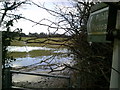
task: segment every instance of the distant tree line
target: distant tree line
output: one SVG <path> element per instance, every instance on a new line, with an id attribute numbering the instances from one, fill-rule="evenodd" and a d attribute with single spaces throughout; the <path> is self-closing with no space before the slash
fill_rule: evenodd
<path id="1" fill-rule="evenodd" d="M 70 37 L 68 35 L 55 33 L 50 33 L 48 34 L 43 32 L 39 33 L 30 33 L 30 31 L 28 35 L 26 35 L 26 34 L 22 32 L 21 34 L 20 32 L 20 36 L 23 37 L 37 37 L 41 38 L 54 37 L 61 37 L 65 38 L 66 37 Z"/>

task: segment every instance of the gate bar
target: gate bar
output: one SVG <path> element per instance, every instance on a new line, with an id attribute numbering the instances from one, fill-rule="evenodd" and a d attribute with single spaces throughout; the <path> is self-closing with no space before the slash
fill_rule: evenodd
<path id="1" fill-rule="evenodd" d="M 61 78 L 70 79 L 70 77 L 68 76 L 62 76 L 58 75 L 60 76 L 54 75 L 43 74 L 35 73 L 23 72 L 12 70 L 10 70 L 11 73 L 24 74 L 32 75 L 39 76 L 52 77 L 57 78 Z"/>

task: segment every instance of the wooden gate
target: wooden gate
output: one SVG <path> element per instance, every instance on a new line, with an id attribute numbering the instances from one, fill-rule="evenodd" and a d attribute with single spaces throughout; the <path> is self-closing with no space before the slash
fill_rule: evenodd
<path id="1" fill-rule="evenodd" d="M 5 73 L 6 79 L 4 83 L 5 83 L 5 87 L 6 89 L 10 88 L 14 89 L 14 87 L 12 87 L 12 74 L 15 74 L 13 73 L 18 74 L 23 74 L 28 75 L 41 76 L 46 77 L 59 78 L 68 80 L 68 86 L 67 84 L 68 88 L 71 88 L 71 83 L 70 79 L 71 81 L 70 76 L 62 76 L 58 75 L 60 76 L 56 75 L 44 74 L 39 73 L 35 73 L 23 72 L 12 70 L 9 69 L 9 68 L 5 70 Z M 21 86 L 20 90 L 22 88 Z M 17 87 L 17 89 L 18 89 L 18 88 Z"/>

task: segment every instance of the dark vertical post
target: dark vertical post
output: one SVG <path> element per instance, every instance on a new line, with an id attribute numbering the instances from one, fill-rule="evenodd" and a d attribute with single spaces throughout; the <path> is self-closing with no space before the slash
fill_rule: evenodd
<path id="1" fill-rule="evenodd" d="M 71 75 L 68 80 L 68 84 L 69 84 L 68 88 L 72 88 L 71 81 Z"/>
<path id="2" fill-rule="evenodd" d="M 0 90 L 2 89 L 2 32 L 0 30 Z"/>
<path id="3" fill-rule="evenodd" d="M 113 69 L 111 71 L 111 77 L 110 84 L 110 88 L 118 88 L 120 90 L 120 74 L 117 72 L 120 72 L 120 40 L 116 38 L 114 40 L 113 56 L 112 67 Z M 120 10 L 118 10 L 117 15 L 116 28 L 118 30 L 120 30 Z"/>
<path id="4" fill-rule="evenodd" d="M 10 68 L 6 68 L 5 71 L 4 84 L 4 88 L 6 89 L 10 89 L 12 85 L 12 76 L 10 70 Z"/>

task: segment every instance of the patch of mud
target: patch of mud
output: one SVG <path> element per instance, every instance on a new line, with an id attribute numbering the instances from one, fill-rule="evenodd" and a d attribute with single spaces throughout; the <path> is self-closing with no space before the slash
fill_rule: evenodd
<path id="1" fill-rule="evenodd" d="M 53 78 L 49 77 L 43 77 L 40 79 L 41 78 L 37 79 L 39 80 L 27 81 L 13 82 L 13 86 L 27 88 L 32 89 L 45 88 L 68 88 L 69 86 L 69 81 L 66 79 Z"/>

